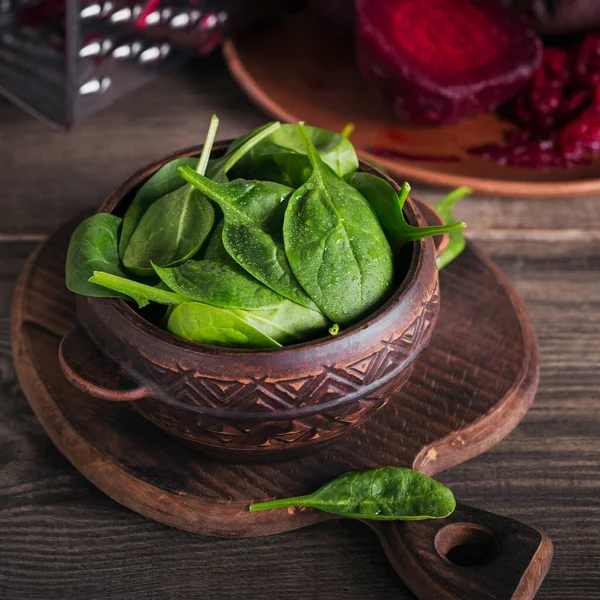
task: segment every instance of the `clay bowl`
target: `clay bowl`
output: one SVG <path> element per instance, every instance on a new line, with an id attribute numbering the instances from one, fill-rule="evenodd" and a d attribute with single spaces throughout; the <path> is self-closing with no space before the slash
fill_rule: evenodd
<path id="1" fill-rule="evenodd" d="M 77 296 L 77 312 L 80 325 L 66 335 L 59 350 L 62 370 L 71 383 L 87 394 L 107 401 L 128 402 L 137 412 L 162 429 L 214 455 L 239 460 L 281 460 L 307 454 L 345 435 L 380 410 L 409 378 L 414 361 L 429 342 L 439 310 L 439 288 L 433 240 L 415 242 L 398 268 L 399 287 L 388 301 L 372 315 L 336 336 L 273 350 L 252 350 L 219 348 L 186 341 L 158 328 L 123 300 Z M 177 152 L 139 171 L 115 190 L 98 211 L 122 215 L 140 184 L 169 160 L 200 153 L 200 146 Z M 413 226 L 426 224 L 413 200 L 408 200 L 405 207 L 406 218 Z M 361 161 L 359 169 L 386 178 L 382 173 Z M 229 142 L 217 145 L 214 152 L 223 152 Z"/>

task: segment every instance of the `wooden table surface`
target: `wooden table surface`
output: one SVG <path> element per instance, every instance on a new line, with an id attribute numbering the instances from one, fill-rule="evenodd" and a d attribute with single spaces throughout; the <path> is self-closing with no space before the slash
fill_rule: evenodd
<path id="1" fill-rule="evenodd" d="M 9 327 L 11 293 L 22 265 L 39 240 L 72 215 L 99 204 L 103 197 L 132 171 L 173 150 L 200 142 L 212 111 L 221 118 L 220 138 L 232 137 L 266 121 L 235 86 L 218 57 L 195 62 L 156 81 L 85 122 L 69 134 L 51 130 L 9 103 L 0 100 L 0 361 L 0 598 L 15 600 L 83 599 L 88 600 L 324 598 L 389 599 L 399 600 L 412 597 L 390 567 L 375 536 L 361 523 L 335 522 L 269 538 L 226 540 L 191 535 L 150 521 L 117 504 L 87 482 L 53 446 L 31 412 L 17 381 L 11 358 Z M 555 555 L 551 570 L 539 593 L 538 599 L 571 600 L 600 599 L 600 198 L 520 200 L 473 196 L 462 203 L 459 215 L 469 223 L 469 234 L 503 269 L 527 303 L 541 346 L 541 384 L 535 403 L 524 421 L 511 435 L 487 453 L 438 476 L 462 501 L 539 526 L 554 540 Z M 439 197 L 440 192 L 414 183 L 414 194 L 429 201 Z"/>

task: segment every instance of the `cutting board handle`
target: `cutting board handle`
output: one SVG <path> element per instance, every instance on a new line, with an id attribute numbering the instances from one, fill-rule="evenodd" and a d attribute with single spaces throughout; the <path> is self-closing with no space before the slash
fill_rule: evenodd
<path id="1" fill-rule="evenodd" d="M 549 568 L 553 552 L 552 542 L 545 534 L 518 521 L 460 504 L 449 518 L 423 521 L 371 521 L 366 523 L 376 531 L 392 565 L 406 584 L 420 600 L 529 600 L 534 598 Z"/>

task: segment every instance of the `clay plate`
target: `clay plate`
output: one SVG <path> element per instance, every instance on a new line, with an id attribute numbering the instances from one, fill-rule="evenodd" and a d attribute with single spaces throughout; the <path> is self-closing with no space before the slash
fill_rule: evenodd
<path id="1" fill-rule="evenodd" d="M 223 53 L 231 73 L 242 88 L 257 105 L 273 118 L 290 122 L 304 120 L 310 124 L 339 132 L 349 121 L 356 125 L 352 141 L 363 158 L 385 168 L 394 176 L 441 186 L 467 186 L 486 194 L 528 197 L 558 197 L 594 194 L 600 192 L 600 158 L 589 165 L 566 169 L 543 170 L 528 168 L 506 167 L 485 161 L 469 154 L 467 149 L 501 141 L 503 132 L 511 126 L 502 122 L 493 114 L 485 114 L 467 119 L 456 125 L 433 127 L 411 127 L 401 125 L 378 100 L 362 79 L 354 63 L 354 52 L 349 40 L 339 39 L 331 29 L 327 30 L 313 14 L 301 13 L 273 26 L 268 26 L 239 38 L 224 41 Z M 382 150 L 395 158 L 381 156 Z"/>

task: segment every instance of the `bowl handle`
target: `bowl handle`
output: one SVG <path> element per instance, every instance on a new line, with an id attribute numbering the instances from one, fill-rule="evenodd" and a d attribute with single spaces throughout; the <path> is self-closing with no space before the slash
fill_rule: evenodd
<path id="1" fill-rule="evenodd" d="M 98 348 L 81 325 L 77 325 L 63 337 L 59 349 L 59 362 L 63 373 L 69 382 L 85 393 L 98 399 L 120 402 L 137 400 L 150 396 L 151 392 L 149 387 L 136 381 L 119 365 L 102 354 Z"/>
<path id="2" fill-rule="evenodd" d="M 419 200 L 414 200 L 418 208 L 426 222 L 427 226 L 433 226 L 444 225 L 445 223 L 440 214 L 431 206 Z M 449 242 L 449 237 L 448 233 L 443 235 L 435 236 L 433 238 L 436 254 L 436 258 L 438 258 L 446 248 Z"/>
<path id="3" fill-rule="evenodd" d="M 499 600 L 530 600 L 534 598 L 549 568 L 553 552 L 552 541 L 543 533 L 518 521 L 464 505 L 458 504 L 454 513 L 448 518 L 423 521 L 365 521 L 377 533 L 389 560 L 404 582 L 420 600 L 482 600 L 492 598 Z"/>

